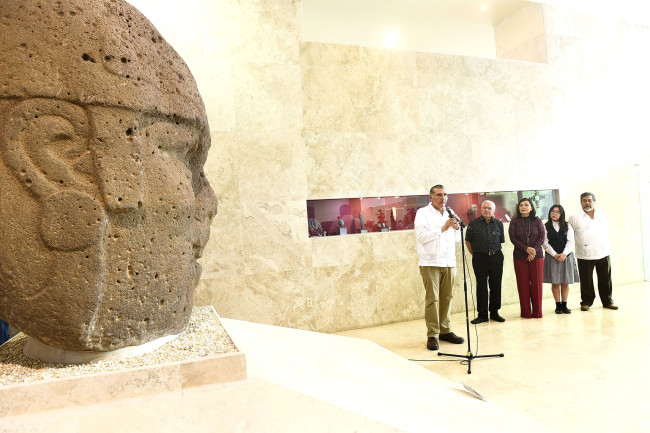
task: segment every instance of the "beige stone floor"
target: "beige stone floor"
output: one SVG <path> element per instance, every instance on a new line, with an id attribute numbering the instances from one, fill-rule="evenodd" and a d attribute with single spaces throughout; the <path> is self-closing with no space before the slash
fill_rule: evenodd
<path id="1" fill-rule="evenodd" d="M 345 332 L 340 334 L 368 339 L 406 358 L 436 360 L 431 362 L 416 362 L 425 368 L 450 380 L 460 380 L 475 388 L 492 402 L 526 417 L 552 431 L 563 432 L 650 432 L 650 411 L 648 403 L 650 391 L 650 282 L 614 287 L 613 299 L 621 308 L 617 311 L 603 309 L 598 299 L 588 312 L 579 311 L 579 286 L 571 286 L 569 300 L 570 315 L 555 315 L 553 299 L 544 299 L 543 319 L 520 319 L 518 304 L 505 306 L 500 312 L 507 320 L 503 323 L 491 322 L 469 327 L 473 355 L 504 353 L 504 358 L 475 359 L 472 363 L 472 375 L 467 375 L 467 368 L 456 361 L 439 361 L 450 358 L 436 356 L 425 348 L 425 324 L 420 320 Z M 465 313 L 453 315 L 451 328 L 459 335 L 466 336 Z M 467 345 L 458 346 L 442 342 L 441 352 L 465 354 Z M 453 301 L 465 303 L 461 298 Z"/>
<path id="2" fill-rule="evenodd" d="M 575 311 L 570 315 L 554 315 L 551 300 L 545 300 L 544 319 L 518 319 L 518 306 L 507 306 L 501 310 L 507 322 L 482 324 L 476 327 L 480 345 L 477 352 L 476 335 L 471 336 L 473 354 L 505 353 L 503 358 L 473 360 L 471 376 L 459 361 L 446 361 L 425 349 L 424 322 L 420 320 L 330 335 L 224 319 L 223 325 L 247 358 L 248 380 L 155 395 L 61 409 L 0 419 L 0 432 L 168 432 L 403 432 L 449 432 L 453 431 L 496 432 L 588 431 L 593 432 L 650 432 L 650 418 L 647 414 L 648 363 L 650 352 L 648 307 L 650 283 L 615 287 L 615 299 L 622 309 L 612 312 L 595 305 L 590 312 Z M 459 381 L 469 384 L 488 398 L 487 403 L 465 394 Z M 452 317 L 455 332 L 465 335 L 465 314 Z M 467 347 L 441 343 L 442 351 L 464 354 Z M 407 359 L 435 359 L 432 363 L 411 361 Z"/>

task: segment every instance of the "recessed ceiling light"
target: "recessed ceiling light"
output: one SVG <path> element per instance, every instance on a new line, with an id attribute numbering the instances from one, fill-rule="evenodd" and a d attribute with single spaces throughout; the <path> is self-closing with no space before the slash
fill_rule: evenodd
<path id="1" fill-rule="evenodd" d="M 398 35 L 396 31 L 391 31 L 385 34 L 385 42 L 387 47 L 392 48 L 396 47 L 397 45 L 398 39 Z"/>
<path id="2" fill-rule="evenodd" d="M 488 10 L 488 4 L 484 4 L 481 6 L 481 10 L 484 11 L 484 12 Z"/>

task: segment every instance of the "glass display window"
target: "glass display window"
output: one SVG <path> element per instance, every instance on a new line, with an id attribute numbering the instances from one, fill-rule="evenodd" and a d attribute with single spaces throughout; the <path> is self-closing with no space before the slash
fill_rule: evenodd
<path id="1" fill-rule="evenodd" d="M 395 196 L 307 200 L 308 231 L 310 237 L 316 237 L 388 232 L 402 230 L 412 230 L 417 210 L 429 204 L 429 195 L 413 195 L 409 196 Z M 559 190 L 547 189 L 549 190 L 533 190 L 461 193 L 449 193 L 447 205 L 467 224 L 480 215 L 480 205 L 485 200 L 492 200 L 496 206 L 494 217 L 507 224 L 516 214 L 517 203 L 523 197 L 529 198 L 535 207 L 539 217 L 545 219 L 551 206 L 559 201 Z"/>

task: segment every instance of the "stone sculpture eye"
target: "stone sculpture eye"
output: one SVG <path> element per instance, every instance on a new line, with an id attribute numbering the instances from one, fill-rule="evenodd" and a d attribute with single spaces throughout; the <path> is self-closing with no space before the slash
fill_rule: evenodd
<path id="1" fill-rule="evenodd" d="M 199 140 L 198 135 L 184 127 L 173 123 L 167 123 L 159 122 L 145 128 L 145 139 L 158 149 L 165 156 L 173 155 L 186 165 L 188 165 L 192 154 L 197 151 Z"/>

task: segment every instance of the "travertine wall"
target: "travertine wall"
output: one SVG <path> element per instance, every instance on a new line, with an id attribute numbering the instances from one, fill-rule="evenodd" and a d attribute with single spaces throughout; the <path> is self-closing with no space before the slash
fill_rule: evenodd
<path id="1" fill-rule="evenodd" d="M 549 64 L 542 64 L 301 42 L 300 1 L 190 0 L 172 19 L 162 16 L 167 0 L 148 8 L 149 0 L 141 0 L 143 11 L 185 59 L 194 74 L 206 105 L 214 144 L 205 169 L 221 203 L 202 262 L 204 273 L 195 297 L 199 303 L 212 303 L 222 316 L 307 329 L 334 331 L 422 317 L 423 292 L 417 266 L 413 231 L 309 239 L 306 224 L 306 199 L 415 194 L 425 194 L 433 183 L 443 182 L 451 192 L 547 188 L 560 188 L 562 202 L 570 213 L 579 210 L 578 195 L 585 189 L 598 193 L 598 205 L 609 213 L 614 233 L 613 275 L 617 285 L 643 279 L 638 198 L 635 163 L 648 156 L 642 105 L 650 96 L 645 78 L 650 75 L 643 58 L 650 34 L 647 27 L 601 20 L 544 5 Z M 518 302 L 510 258 L 505 263 L 504 302 Z M 458 282 L 453 309 L 462 310 L 462 287 Z M 578 286 L 571 290 L 570 302 L 578 303 Z M 506 257 L 510 257 L 511 244 L 506 242 Z"/>

